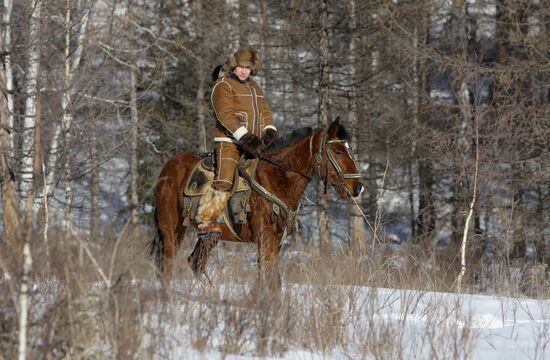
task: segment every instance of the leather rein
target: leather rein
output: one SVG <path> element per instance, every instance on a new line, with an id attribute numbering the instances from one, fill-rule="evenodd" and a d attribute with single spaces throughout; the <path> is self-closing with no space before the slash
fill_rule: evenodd
<path id="1" fill-rule="evenodd" d="M 260 155 L 258 158 L 265 161 L 270 163 L 278 167 L 287 172 L 290 172 L 298 174 L 304 177 L 310 181 L 313 177 L 306 174 L 298 170 L 296 170 L 292 169 L 285 165 L 273 159 L 263 156 L 265 155 Z"/>

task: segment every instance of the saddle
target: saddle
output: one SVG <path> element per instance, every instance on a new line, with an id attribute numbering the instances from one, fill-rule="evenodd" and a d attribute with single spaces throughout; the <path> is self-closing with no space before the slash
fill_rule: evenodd
<path id="1" fill-rule="evenodd" d="M 238 236 L 242 224 L 246 223 L 247 213 L 251 211 L 248 203 L 251 191 L 250 185 L 247 180 L 241 177 L 238 172 L 238 167 L 242 165 L 249 176 L 253 179 L 259 159 L 248 160 L 241 157 L 235 171 L 235 179 L 229 200 L 225 209 L 220 216 L 217 223 L 225 223 L 234 234 Z M 213 157 L 211 153 L 202 156 L 204 157 L 195 164 L 184 188 L 183 225 L 188 227 L 191 223 L 195 223 L 195 219 L 199 205 L 200 198 L 203 193 L 208 185 L 209 187 L 215 176 Z"/>

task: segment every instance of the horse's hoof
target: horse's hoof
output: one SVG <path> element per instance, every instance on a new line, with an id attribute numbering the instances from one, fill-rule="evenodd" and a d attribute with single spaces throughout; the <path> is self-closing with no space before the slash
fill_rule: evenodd
<path id="1" fill-rule="evenodd" d="M 210 287 L 214 287 L 213 283 L 212 282 L 206 273 L 207 272 L 202 272 L 202 274 L 207 281 L 207 282 L 206 286 L 207 285 Z"/>
<path id="2" fill-rule="evenodd" d="M 207 287 L 214 287 L 213 283 L 212 282 L 206 273 L 207 272 L 201 271 L 194 271 L 195 278 L 203 285 Z"/>

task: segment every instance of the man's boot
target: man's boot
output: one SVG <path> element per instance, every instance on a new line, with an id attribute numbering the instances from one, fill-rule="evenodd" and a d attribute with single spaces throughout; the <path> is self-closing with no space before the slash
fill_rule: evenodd
<path id="1" fill-rule="evenodd" d="M 198 224 L 199 232 L 198 237 L 208 237 L 218 239 L 221 235 L 221 226 L 217 223 L 218 219 L 225 207 L 230 195 L 230 192 L 217 190 L 209 186 L 207 186 L 204 193 L 201 197 L 197 213 L 196 220 Z"/>
<path id="2" fill-rule="evenodd" d="M 221 237 L 222 233 L 222 229 L 220 224 L 213 222 L 214 223 L 206 224 L 199 224 L 199 231 L 197 235 L 199 239 L 204 238 L 208 238 L 213 240 L 217 240 Z"/>

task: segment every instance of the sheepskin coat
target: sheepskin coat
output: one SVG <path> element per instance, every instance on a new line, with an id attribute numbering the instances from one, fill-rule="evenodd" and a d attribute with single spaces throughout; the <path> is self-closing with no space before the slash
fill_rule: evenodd
<path id="1" fill-rule="evenodd" d="M 241 137 L 249 132 L 259 137 L 263 136 L 265 130 L 269 128 L 276 130 L 272 122 L 272 115 L 262 89 L 252 77 L 244 81 L 240 81 L 234 73 L 221 71 L 212 91 L 211 100 L 216 120 L 216 125 L 215 142 L 238 142 Z"/>

